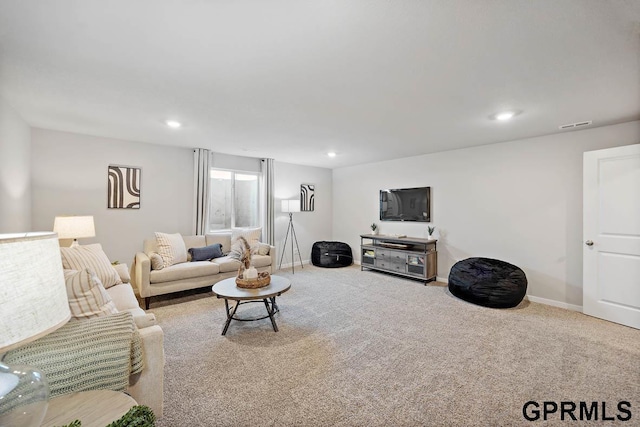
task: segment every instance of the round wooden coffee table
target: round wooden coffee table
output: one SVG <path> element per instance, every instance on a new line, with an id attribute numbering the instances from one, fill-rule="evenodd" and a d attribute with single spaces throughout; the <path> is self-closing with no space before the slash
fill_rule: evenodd
<path id="1" fill-rule="evenodd" d="M 218 298 L 224 299 L 227 316 L 227 319 L 222 332 L 222 336 L 226 334 L 231 320 L 246 321 L 253 321 L 270 318 L 274 331 L 279 331 L 274 318 L 275 313 L 279 312 L 279 308 L 276 303 L 276 297 L 289 290 L 291 285 L 289 280 L 281 276 L 271 275 L 271 282 L 267 286 L 255 289 L 247 289 L 238 287 L 235 281 L 235 277 L 231 278 L 225 279 L 213 285 L 212 290 Z M 267 311 L 267 315 L 262 317 L 252 318 L 240 318 L 235 316 L 238 308 L 241 304 L 252 303 L 263 302 Z M 231 310 L 228 300 L 236 301 L 235 305 Z"/>

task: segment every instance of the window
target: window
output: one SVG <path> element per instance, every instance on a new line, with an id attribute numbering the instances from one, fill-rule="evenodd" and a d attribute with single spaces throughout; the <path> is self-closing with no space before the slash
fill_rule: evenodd
<path id="1" fill-rule="evenodd" d="M 259 173 L 244 172 L 216 169 L 210 169 L 210 188 L 209 231 L 226 230 L 237 227 L 256 227 L 260 225 L 260 208 Z"/>

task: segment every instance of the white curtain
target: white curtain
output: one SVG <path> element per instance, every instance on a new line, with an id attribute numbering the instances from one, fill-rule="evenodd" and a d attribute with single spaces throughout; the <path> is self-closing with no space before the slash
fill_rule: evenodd
<path id="1" fill-rule="evenodd" d="M 198 148 L 194 150 L 194 206 L 195 218 L 193 230 L 194 234 L 199 235 L 205 234 L 208 230 L 209 185 L 210 151 Z"/>
<path id="2" fill-rule="evenodd" d="M 275 245 L 275 209 L 274 186 L 274 159 L 265 158 L 267 159 L 262 159 L 262 168 L 264 195 L 264 202 L 263 235 L 263 241 L 271 245 Z"/>

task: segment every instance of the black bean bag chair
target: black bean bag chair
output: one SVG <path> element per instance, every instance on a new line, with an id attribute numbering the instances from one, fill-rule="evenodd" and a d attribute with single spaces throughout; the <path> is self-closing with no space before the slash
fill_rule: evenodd
<path id="1" fill-rule="evenodd" d="M 330 241 L 320 241 L 314 243 L 312 247 L 311 260 L 313 265 L 326 268 L 337 268 L 351 265 L 353 262 L 352 250 L 348 244 L 342 242 Z"/>
<path id="2" fill-rule="evenodd" d="M 517 306 L 522 300 L 526 294 L 527 286 L 527 279 L 525 273 L 518 267 L 504 261 L 493 259 L 476 257 L 467 259 L 457 262 L 451 269 L 448 281 L 448 289 L 455 296 L 468 302 L 487 307 L 496 308 L 509 308 Z"/>

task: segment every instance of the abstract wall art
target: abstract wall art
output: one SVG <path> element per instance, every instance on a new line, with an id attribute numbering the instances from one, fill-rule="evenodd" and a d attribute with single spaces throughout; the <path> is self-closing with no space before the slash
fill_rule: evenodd
<path id="1" fill-rule="evenodd" d="M 301 211 L 314 211 L 315 202 L 315 198 L 314 194 L 315 190 L 315 184 L 301 184 L 300 191 L 300 199 Z"/>
<path id="2" fill-rule="evenodd" d="M 113 209 L 140 209 L 140 191 L 141 169 L 136 167 L 108 165 L 108 208 Z"/>

